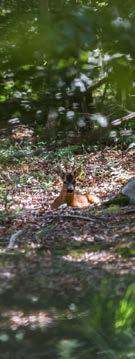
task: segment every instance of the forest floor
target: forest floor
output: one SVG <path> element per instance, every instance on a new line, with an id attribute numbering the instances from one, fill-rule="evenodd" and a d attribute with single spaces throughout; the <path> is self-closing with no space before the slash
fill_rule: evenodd
<path id="1" fill-rule="evenodd" d="M 1 159 L 0 172 L 1 183 L 0 188 L 1 203 L 0 208 L 0 252 L 1 256 L 0 267 L 1 274 L 0 279 L 0 287 L 3 294 L 8 290 L 14 289 L 15 300 L 25 297 L 26 303 L 31 293 L 42 292 L 44 288 L 60 293 L 66 297 L 71 292 L 78 295 L 85 288 L 89 285 L 94 286 L 98 283 L 103 273 L 126 274 L 135 274 L 135 212 L 132 206 L 123 207 L 113 206 L 105 208 L 102 202 L 118 192 L 124 183 L 135 174 L 134 165 L 134 149 L 123 151 L 116 148 L 93 149 L 90 153 L 84 149 L 79 151 L 74 145 L 67 148 L 49 150 L 44 142 L 33 143 L 31 137 L 20 141 L 15 137 L 9 139 L 3 136 L 0 145 L 0 155 Z M 63 164 L 65 160 L 71 165 L 72 163 L 81 164 L 83 169 L 81 178 L 76 187 L 82 193 L 87 191 L 100 197 L 100 205 L 92 205 L 85 209 L 77 209 L 62 207 L 56 210 L 51 210 L 50 205 L 59 193 L 61 186 L 61 180 L 56 174 L 57 164 Z M 20 281 L 22 286 L 18 287 Z"/>

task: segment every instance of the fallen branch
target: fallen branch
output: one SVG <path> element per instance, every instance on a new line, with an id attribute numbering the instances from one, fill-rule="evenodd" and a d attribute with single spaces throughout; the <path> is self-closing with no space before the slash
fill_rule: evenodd
<path id="1" fill-rule="evenodd" d="M 59 215 L 58 217 L 62 218 L 73 219 L 86 220 L 84 221 L 96 222 L 98 218 L 92 218 L 84 216 L 68 214 L 63 214 L 65 215 Z"/>
<path id="2" fill-rule="evenodd" d="M 111 122 L 113 123 L 110 123 L 114 126 L 117 126 L 121 124 L 122 122 L 127 121 L 131 119 L 134 119 L 135 117 L 135 112 L 132 112 L 128 114 L 129 115 L 124 116 L 121 118 L 117 119 Z"/>
<path id="3" fill-rule="evenodd" d="M 16 239 L 21 235 L 23 231 L 22 230 L 18 230 L 18 231 L 11 235 L 10 240 L 9 238 L 9 243 L 7 247 L 8 251 L 10 249 L 13 249 L 14 248 Z"/>
<path id="4" fill-rule="evenodd" d="M 118 119 L 112 121 L 111 124 L 111 125 L 115 126 L 119 126 L 122 122 L 134 119 L 135 117 L 135 112 L 133 112 L 129 113 L 129 114 Z M 79 114 L 83 115 L 89 118 L 91 118 L 92 114 L 88 112 L 79 112 Z"/>
<path id="5" fill-rule="evenodd" d="M 135 208 L 130 208 L 132 209 L 128 209 L 123 213 L 126 214 L 130 214 L 135 213 Z"/>
<path id="6" fill-rule="evenodd" d="M 51 213 L 53 214 L 48 214 L 46 217 L 45 215 L 45 219 L 51 218 L 54 219 L 52 218 L 57 218 L 61 219 L 59 218 L 75 219 L 83 220 L 87 221 L 96 222 L 98 220 L 105 220 L 105 218 L 103 217 L 95 217 L 97 216 L 93 217 L 95 216 L 91 217 L 85 216 L 73 214 L 55 214 Z"/>

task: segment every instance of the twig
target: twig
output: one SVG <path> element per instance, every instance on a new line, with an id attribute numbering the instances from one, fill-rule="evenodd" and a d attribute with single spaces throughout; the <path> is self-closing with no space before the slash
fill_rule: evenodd
<path id="1" fill-rule="evenodd" d="M 132 112 L 128 114 L 129 115 L 124 116 L 121 118 L 114 120 L 113 120 L 111 124 L 114 126 L 116 126 L 120 125 L 123 121 L 127 121 L 135 118 L 135 112 Z"/>
<path id="2" fill-rule="evenodd" d="M 69 214 L 65 214 L 63 215 L 59 215 L 57 216 L 61 218 L 74 219 L 84 220 L 87 221 L 96 222 L 96 218 L 92 218 L 84 216 L 76 215 Z"/>
<path id="3" fill-rule="evenodd" d="M 97 216 L 93 217 L 95 216 L 91 217 L 83 216 L 72 214 L 55 214 L 51 213 L 53 214 L 49 214 L 45 216 L 45 219 L 52 218 L 52 219 L 55 218 L 65 218 L 78 219 L 87 221 L 96 222 L 98 220 L 105 220 L 105 218 L 103 217 L 95 217 Z"/>
<path id="4" fill-rule="evenodd" d="M 23 231 L 22 230 L 18 230 L 18 231 L 11 235 L 10 240 L 9 238 L 9 243 L 7 247 L 7 249 L 13 249 L 15 244 L 16 239 L 20 236 L 20 233 L 21 235 Z"/>
<path id="5" fill-rule="evenodd" d="M 128 209 L 123 213 L 126 214 L 130 214 L 135 213 L 135 208 L 130 208 L 132 209 Z"/>

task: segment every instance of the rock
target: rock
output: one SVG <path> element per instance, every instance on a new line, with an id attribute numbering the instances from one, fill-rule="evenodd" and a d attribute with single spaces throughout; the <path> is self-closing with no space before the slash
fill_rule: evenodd
<path id="1" fill-rule="evenodd" d="M 132 177 L 123 187 L 121 191 L 122 194 L 128 198 L 129 202 L 129 204 L 135 204 L 135 177 Z"/>
<path id="2" fill-rule="evenodd" d="M 123 206 L 135 204 L 135 177 L 132 177 L 123 187 L 119 193 L 114 197 L 104 203 L 105 206 L 116 205 Z"/>

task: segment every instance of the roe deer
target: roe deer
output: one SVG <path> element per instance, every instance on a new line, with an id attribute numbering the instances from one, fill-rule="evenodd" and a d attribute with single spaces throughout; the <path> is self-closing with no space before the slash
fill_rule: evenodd
<path id="1" fill-rule="evenodd" d="M 80 168 L 76 169 L 72 169 L 72 171 L 67 171 L 67 169 L 65 173 L 60 167 L 59 170 L 57 172 L 58 174 L 61 178 L 63 182 L 63 185 L 60 194 L 54 201 L 51 206 L 52 209 L 56 209 L 57 208 L 61 205 L 63 204 L 67 204 L 68 206 L 82 208 L 88 207 L 91 204 L 95 203 L 99 203 L 99 201 L 97 197 L 88 193 L 82 194 L 80 194 L 76 192 L 75 191 L 76 180 L 79 175 L 81 171 L 81 169 Z"/>

